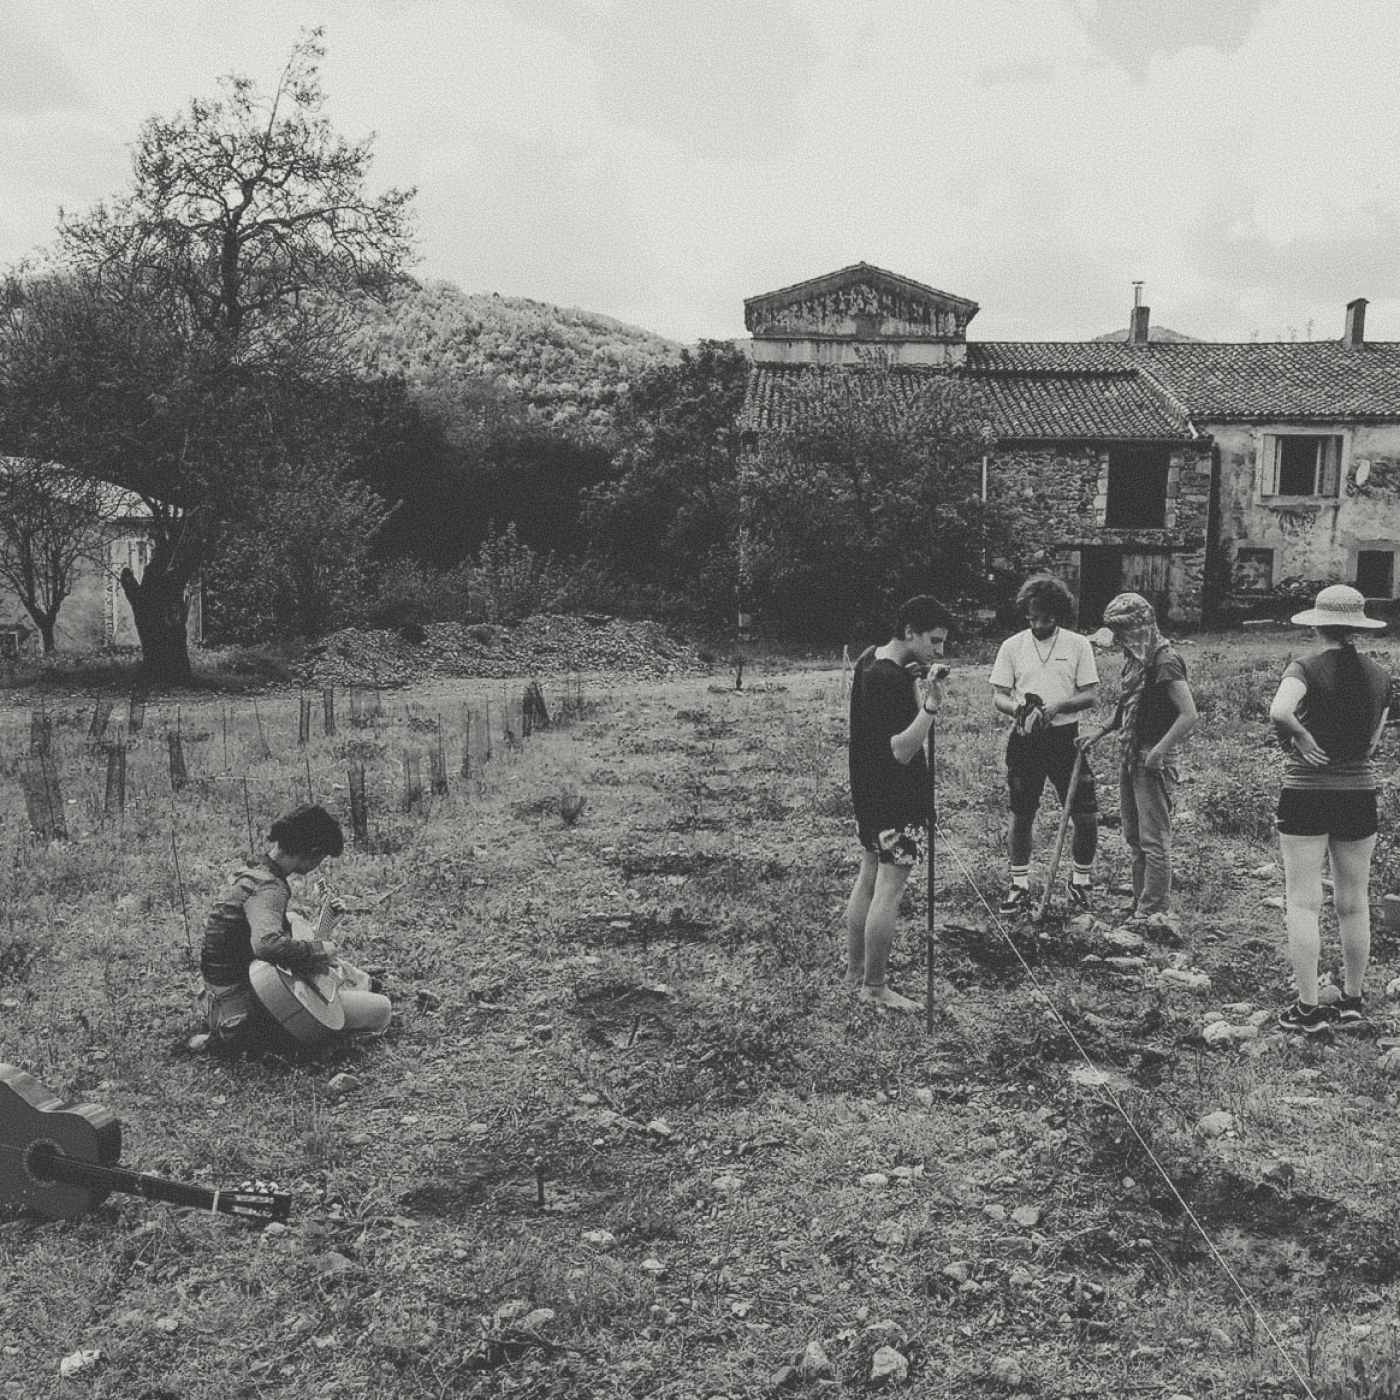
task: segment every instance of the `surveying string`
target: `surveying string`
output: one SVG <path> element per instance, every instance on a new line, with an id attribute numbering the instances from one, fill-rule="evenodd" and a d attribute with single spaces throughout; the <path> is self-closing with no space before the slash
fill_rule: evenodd
<path id="1" fill-rule="evenodd" d="M 1091 1073 L 1094 1083 L 1120 1118 L 1205 1244 L 1210 1254 L 1282 1357 L 1310 1400 L 1317 1400 L 1316 1395 L 1252 1297 L 1234 1273 L 1181 1193 L 1108 1084 L 1108 1075 L 1098 1068 L 1070 1025 L 1065 1021 L 980 888 L 963 858 L 942 827 L 934 823 L 938 838 L 959 868 L 1024 971 L 1044 1005 L 1067 1036 Z M 930 912 L 929 951 L 931 958 L 932 916 Z"/>

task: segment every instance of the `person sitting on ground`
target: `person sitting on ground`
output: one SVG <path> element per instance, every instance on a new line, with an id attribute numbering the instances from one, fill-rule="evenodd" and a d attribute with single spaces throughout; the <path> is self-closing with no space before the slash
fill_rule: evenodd
<path id="1" fill-rule="evenodd" d="M 345 1031 L 383 1032 L 392 1017 L 392 1004 L 370 976 L 340 957 L 335 943 L 295 936 L 289 916 L 291 893 L 288 876 L 315 871 L 327 856 L 338 857 L 345 847 L 340 823 L 321 806 L 303 805 L 278 819 L 271 829 L 263 858 L 238 870 L 217 898 L 206 922 L 201 953 L 202 990 L 198 1002 L 213 1042 L 220 1047 L 286 1045 L 284 1033 L 259 1002 L 250 983 L 250 967 L 255 957 L 307 977 L 334 970 L 340 983 L 338 995 L 345 1011 Z"/>
<path id="2" fill-rule="evenodd" d="M 1172 856 L 1171 812 L 1179 775 L 1174 758 L 1177 748 L 1197 724 L 1198 714 L 1182 657 L 1158 631 L 1154 607 L 1141 595 L 1129 591 L 1113 598 L 1103 612 L 1104 629 L 1092 639 L 1099 643 L 1117 642 L 1125 654 L 1120 697 L 1113 721 L 1082 736 L 1077 743 L 1085 750 L 1109 732 L 1120 731 L 1119 793 L 1122 834 L 1132 853 L 1133 901 L 1127 916 L 1147 923 L 1171 920 Z"/>
<path id="3" fill-rule="evenodd" d="M 1065 583 L 1050 574 L 1029 577 L 1017 593 L 1016 606 L 1030 626 L 1001 643 L 990 676 L 995 711 L 1014 720 L 1005 753 L 1010 808 L 1007 842 L 1011 882 L 998 910 L 1004 917 L 1031 911 L 1029 875 L 1034 822 L 1047 778 L 1073 823 L 1072 870 L 1066 887 L 1072 907 L 1087 910 L 1091 901 L 1093 863 L 1098 842 L 1098 810 L 1095 780 L 1086 756 L 1082 757 L 1074 794 L 1068 792 L 1077 757 L 1078 715 L 1097 705 L 1099 676 L 1089 640 L 1068 628 L 1074 613 L 1074 599 Z"/>
<path id="4" fill-rule="evenodd" d="M 1285 1031 L 1313 1034 L 1327 1029 L 1352 1030 L 1364 1025 L 1363 983 L 1370 952 L 1369 874 L 1378 831 L 1376 754 L 1388 713 L 1390 678 L 1385 668 L 1355 651 L 1355 633 L 1386 625 L 1365 615 L 1363 595 L 1355 589 L 1341 584 L 1322 589 L 1313 608 L 1292 616 L 1292 623 L 1313 628 L 1321 648 L 1289 663 L 1270 708 L 1270 718 L 1286 750 L 1276 823 L 1285 873 L 1287 935 L 1297 997 L 1277 1018 Z M 1329 857 L 1343 963 L 1343 995 L 1334 1008 L 1318 1005 L 1319 918 L 1323 897 L 1323 863 Z"/>
<path id="5" fill-rule="evenodd" d="M 941 657 L 953 618 L 938 599 L 923 595 L 909 599 L 899 610 L 890 642 L 865 650 L 854 664 L 850 699 L 849 774 L 862 861 L 846 910 L 848 986 L 859 988 L 860 999 L 897 1010 L 918 1011 L 919 1005 L 888 986 L 888 961 L 905 884 L 912 869 L 927 856 L 927 827 L 932 818 L 931 788 L 924 746 L 943 692 L 938 671 L 924 675 Z"/>

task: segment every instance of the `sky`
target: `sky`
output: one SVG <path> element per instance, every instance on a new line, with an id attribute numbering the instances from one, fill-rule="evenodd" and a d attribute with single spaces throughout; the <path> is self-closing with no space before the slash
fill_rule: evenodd
<path id="1" fill-rule="evenodd" d="M 1368 297 L 1367 339 L 1400 341 L 1400 7 L 1391 0 L 217 0 L 0 0 L 0 266 L 12 266 L 52 240 L 60 207 L 77 214 L 124 189 L 141 122 L 216 95 L 219 75 L 240 72 L 271 90 L 302 28 L 324 27 L 327 116 L 350 139 L 375 133 L 371 188 L 417 187 L 419 278 L 600 312 L 680 341 L 744 336 L 743 300 L 862 260 L 979 303 L 970 340 L 1076 340 L 1126 326 L 1137 279 L 1154 324 L 1208 340 L 1338 338 L 1348 300 Z"/>

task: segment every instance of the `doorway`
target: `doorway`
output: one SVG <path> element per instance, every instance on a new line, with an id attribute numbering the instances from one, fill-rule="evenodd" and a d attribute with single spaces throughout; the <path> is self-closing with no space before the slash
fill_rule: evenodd
<path id="1" fill-rule="evenodd" d="M 1162 621 L 1168 617 L 1170 552 L 1162 549 L 1141 549 L 1110 546 L 1086 546 L 1081 549 L 1079 625 L 1081 631 L 1092 631 L 1100 625 L 1104 607 L 1118 593 L 1129 591 L 1139 593 L 1151 603 Z"/>

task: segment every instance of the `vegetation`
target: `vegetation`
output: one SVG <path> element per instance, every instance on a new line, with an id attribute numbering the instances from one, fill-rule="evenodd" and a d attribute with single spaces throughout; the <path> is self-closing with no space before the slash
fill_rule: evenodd
<path id="1" fill-rule="evenodd" d="M 285 476 L 289 461 L 315 473 L 328 465 L 315 429 L 328 415 L 305 412 L 342 370 L 348 296 L 381 293 L 396 281 L 409 257 L 408 191 L 368 196 L 369 140 L 349 144 L 334 133 L 322 112 L 319 30 L 300 40 L 273 93 L 265 96 L 245 77 L 226 77 L 219 101 L 194 100 L 185 115 L 146 122 L 134 148 L 132 187 L 125 197 L 63 224 L 51 272 L 13 283 L 0 358 L 0 408 L 13 449 L 133 490 L 153 513 L 153 550 L 142 576 L 121 575 L 153 683 L 187 680 L 186 593 L 223 521 L 237 516 L 236 504 Z"/>
<path id="2" fill-rule="evenodd" d="M 744 594 L 790 635 L 826 640 L 846 639 L 886 620 L 905 597 L 931 591 L 952 603 L 981 599 L 986 587 L 986 563 L 1006 528 L 995 506 L 980 499 L 980 464 L 991 437 L 968 386 L 940 376 L 910 373 L 874 359 L 857 372 L 808 369 L 786 384 L 780 424 L 757 440 L 742 479 L 744 556 L 740 562 Z"/>

